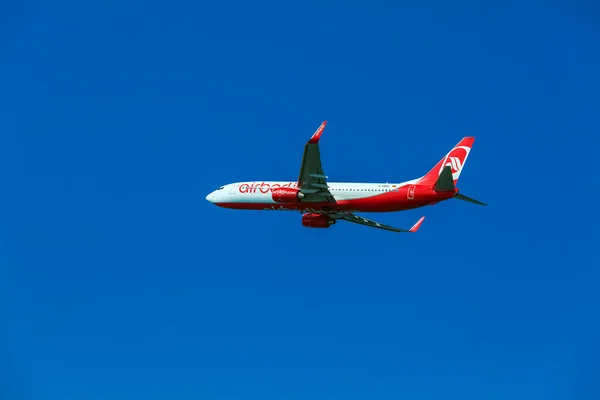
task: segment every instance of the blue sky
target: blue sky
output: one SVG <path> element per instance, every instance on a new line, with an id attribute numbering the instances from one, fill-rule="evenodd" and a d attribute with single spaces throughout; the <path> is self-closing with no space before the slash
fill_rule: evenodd
<path id="1" fill-rule="evenodd" d="M 420 2 L 165 2 L 124 0 L 101 2 L 16 2 L 0 5 L 0 186 L 0 322 L 0 398 L 7 399 L 399 399 L 536 399 L 599 398 L 600 277 L 598 255 L 597 169 L 600 95 L 599 7 L 585 2 Z M 324 119 L 329 122 L 321 141 L 323 166 L 332 181 L 401 181 L 421 176 L 465 135 L 478 138 L 458 184 L 463 193 L 491 204 L 486 208 L 453 200 L 420 210 L 366 216 L 391 225 L 409 228 L 422 214 L 428 217 L 417 235 L 400 235 L 341 222 L 327 231 L 302 228 L 299 214 L 222 210 L 205 201 L 205 195 L 224 183 L 246 180 L 284 180 L 297 178 L 304 143 Z"/>

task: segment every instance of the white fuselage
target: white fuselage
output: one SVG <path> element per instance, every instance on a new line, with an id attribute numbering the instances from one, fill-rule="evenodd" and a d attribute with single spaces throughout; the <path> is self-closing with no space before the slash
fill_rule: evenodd
<path id="1" fill-rule="evenodd" d="M 272 198 L 271 189 L 279 187 L 284 187 L 297 188 L 297 182 L 287 181 L 253 181 L 249 182 L 239 182 L 225 185 L 211 193 L 205 198 L 212 203 L 246 203 L 277 204 Z M 375 196 L 383 193 L 396 191 L 400 188 L 407 185 L 413 184 L 418 180 L 412 180 L 407 182 L 397 183 L 382 183 L 328 182 L 329 190 L 337 201 L 352 200 Z"/>

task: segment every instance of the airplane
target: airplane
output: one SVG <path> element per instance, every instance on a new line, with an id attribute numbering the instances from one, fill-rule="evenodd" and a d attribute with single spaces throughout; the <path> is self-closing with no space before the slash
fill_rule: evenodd
<path id="1" fill-rule="evenodd" d="M 250 181 L 227 184 L 207 195 L 206 200 L 220 207 L 231 209 L 254 210 L 298 211 L 302 214 L 301 222 L 304 227 L 317 228 L 328 228 L 339 221 L 346 221 L 395 232 L 417 232 L 425 217 L 421 217 L 410 229 L 402 229 L 379 223 L 357 215 L 356 212 L 391 212 L 408 210 L 434 204 L 453 198 L 485 206 L 486 204 L 459 193 L 456 185 L 475 139 L 474 137 L 465 137 L 425 175 L 420 178 L 398 183 L 359 183 L 329 182 L 324 172 L 321 161 L 319 143 L 327 121 L 324 121 L 305 145 L 298 181 Z"/>

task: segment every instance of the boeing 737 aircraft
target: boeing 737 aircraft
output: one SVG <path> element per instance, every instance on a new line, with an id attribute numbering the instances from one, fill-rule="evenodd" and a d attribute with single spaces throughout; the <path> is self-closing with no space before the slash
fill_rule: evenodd
<path id="1" fill-rule="evenodd" d="M 356 215 L 357 212 L 385 212 L 402 211 L 434 204 L 447 199 L 454 198 L 482 205 L 486 204 L 460 194 L 456 184 L 475 140 L 475 137 L 465 137 L 423 177 L 400 183 L 348 183 L 328 182 L 321 163 L 319 141 L 327 122 L 324 121 L 305 146 L 298 181 L 256 181 L 232 183 L 221 187 L 208 195 L 205 199 L 218 206 L 231 209 L 260 210 L 299 211 L 302 215 L 302 225 L 306 227 L 319 228 L 327 228 L 341 220 L 396 232 L 417 232 L 425 217 L 421 217 L 411 229 L 401 229 L 382 224 Z"/>

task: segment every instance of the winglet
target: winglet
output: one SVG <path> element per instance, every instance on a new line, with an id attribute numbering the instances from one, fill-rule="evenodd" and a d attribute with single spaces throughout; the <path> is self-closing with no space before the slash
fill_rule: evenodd
<path id="1" fill-rule="evenodd" d="M 412 226 L 414 227 L 410 228 L 409 232 L 417 232 L 425 218 L 425 216 L 423 216 Z"/>
<path id="2" fill-rule="evenodd" d="M 327 121 L 324 121 L 310 139 L 308 143 L 318 143 L 320 138 L 327 123 Z"/>
<path id="3" fill-rule="evenodd" d="M 446 165 L 442 170 L 440 174 L 433 187 L 433 190 L 437 192 L 455 192 L 455 187 L 452 174 L 452 170 L 450 165 Z"/>

